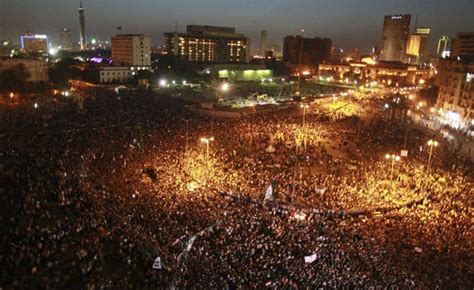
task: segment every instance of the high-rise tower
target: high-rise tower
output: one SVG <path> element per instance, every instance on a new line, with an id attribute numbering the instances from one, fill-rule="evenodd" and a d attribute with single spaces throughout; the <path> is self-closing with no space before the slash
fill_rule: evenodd
<path id="1" fill-rule="evenodd" d="M 260 51 L 259 51 L 261 56 L 265 56 L 265 53 L 267 49 L 267 33 L 264 29 L 261 33 L 260 44 Z"/>
<path id="2" fill-rule="evenodd" d="M 383 34 L 383 44 L 381 52 L 380 59 L 384 61 L 399 61 L 404 62 L 405 60 L 407 42 L 409 37 L 410 27 L 411 15 L 388 15 L 384 17 Z"/>
<path id="3" fill-rule="evenodd" d="M 80 30 L 80 46 L 81 50 L 85 50 L 86 49 L 86 45 L 85 26 L 85 18 L 84 9 L 82 5 L 82 0 L 80 0 L 79 14 Z"/>

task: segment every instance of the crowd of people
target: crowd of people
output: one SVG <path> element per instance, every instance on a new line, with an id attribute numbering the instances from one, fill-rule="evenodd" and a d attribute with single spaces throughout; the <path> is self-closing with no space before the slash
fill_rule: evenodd
<path id="1" fill-rule="evenodd" d="M 90 91 L 85 94 L 81 110 L 71 101 L 64 102 L 60 109 L 23 107 L 3 110 L 1 132 L 6 188 L 2 198 L 5 209 L 1 216 L 4 225 L 0 258 L 4 269 L 0 279 L 2 288 L 29 288 L 34 285 L 40 288 L 251 288 L 368 287 L 473 288 L 472 164 L 457 157 L 444 142 L 436 150 L 429 168 L 426 140 L 440 137 L 420 129 L 411 128 L 410 138 L 405 142 L 405 126 L 376 117 L 360 118 L 355 114 L 333 113 L 330 108 L 313 107 L 302 122 L 301 108 L 232 120 L 215 119 L 190 113 L 179 101 L 146 91 Z M 384 158 L 385 154 L 397 152 L 405 146 L 409 155 L 394 163 Z M 151 267 L 158 256 L 162 262 L 158 270 Z M 272 199 L 264 200 L 270 184 Z M 307 256 L 313 256 L 312 262 L 304 262 Z M 203 136 L 214 141 L 202 142 Z"/>

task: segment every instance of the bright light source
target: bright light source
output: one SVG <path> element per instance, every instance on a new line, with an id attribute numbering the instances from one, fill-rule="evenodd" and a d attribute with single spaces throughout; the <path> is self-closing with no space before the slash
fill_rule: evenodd
<path id="1" fill-rule="evenodd" d="M 183 80 L 182 84 L 185 85 L 187 84 L 186 80 Z"/>
<path id="2" fill-rule="evenodd" d="M 162 88 L 163 87 L 167 86 L 167 81 L 165 79 L 161 79 L 159 82 L 159 84 Z"/>
<path id="3" fill-rule="evenodd" d="M 227 92 L 229 89 L 229 84 L 227 83 L 223 83 L 221 87 L 221 89 L 223 92 Z"/>
<path id="4" fill-rule="evenodd" d="M 96 39 L 92 39 L 91 42 L 91 44 L 95 45 L 97 42 L 97 40 Z"/>
<path id="5" fill-rule="evenodd" d="M 302 75 L 306 76 L 310 75 L 310 71 L 304 71 L 303 70 Z"/>
<path id="6" fill-rule="evenodd" d="M 37 109 L 38 107 L 38 103 L 34 103 L 34 108 Z"/>
<path id="7" fill-rule="evenodd" d="M 14 93 L 12 91 L 9 96 L 11 97 L 9 98 L 13 98 L 14 97 Z"/>
<path id="8" fill-rule="evenodd" d="M 387 109 L 391 106 L 389 104 L 385 104 L 384 107 L 386 109 Z"/>
<path id="9" fill-rule="evenodd" d="M 53 56 L 57 54 L 58 50 L 56 48 L 52 48 L 52 46 L 49 50 L 49 54 Z"/>

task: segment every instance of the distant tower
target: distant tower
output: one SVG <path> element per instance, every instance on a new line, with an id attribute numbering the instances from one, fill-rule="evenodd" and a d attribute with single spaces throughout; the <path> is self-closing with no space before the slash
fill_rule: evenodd
<path id="1" fill-rule="evenodd" d="M 80 0 L 79 14 L 80 30 L 80 46 L 81 50 L 85 50 L 86 49 L 86 45 L 85 26 L 85 18 L 84 9 L 82 5 L 82 0 Z"/>
<path id="2" fill-rule="evenodd" d="M 260 47 L 260 54 L 261 56 L 265 56 L 265 52 L 267 51 L 268 44 L 267 46 L 267 34 L 266 30 L 264 30 L 261 32 Z"/>

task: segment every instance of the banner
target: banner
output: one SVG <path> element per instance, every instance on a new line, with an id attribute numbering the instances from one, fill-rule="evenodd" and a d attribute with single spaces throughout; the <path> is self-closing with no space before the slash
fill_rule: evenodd
<path id="1" fill-rule="evenodd" d="M 315 189 L 317 190 L 315 190 L 317 194 L 318 194 L 322 195 L 326 192 L 327 188 L 319 188 L 321 189 L 317 188 Z"/>
<path id="2" fill-rule="evenodd" d="M 154 260 L 153 267 L 153 269 L 162 269 L 161 259 L 162 258 L 158 257 Z"/>
<path id="3" fill-rule="evenodd" d="M 272 201 L 273 199 L 273 184 L 272 184 L 268 186 L 266 190 L 264 201 Z"/>
<path id="4" fill-rule="evenodd" d="M 309 263 L 310 264 L 312 263 L 317 259 L 318 255 L 319 254 L 312 254 L 314 255 L 306 256 L 304 258 L 305 263 Z"/>

